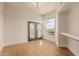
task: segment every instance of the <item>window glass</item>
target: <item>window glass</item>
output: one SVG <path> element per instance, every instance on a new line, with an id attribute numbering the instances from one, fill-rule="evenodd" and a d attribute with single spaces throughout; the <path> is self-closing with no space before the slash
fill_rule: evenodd
<path id="1" fill-rule="evenodd" d="M 52 19 L 48 19 L 46 23 L 46 28 L 49 34 L 54 34 L 55 32 L 55 18 L 50 18 Z"/>

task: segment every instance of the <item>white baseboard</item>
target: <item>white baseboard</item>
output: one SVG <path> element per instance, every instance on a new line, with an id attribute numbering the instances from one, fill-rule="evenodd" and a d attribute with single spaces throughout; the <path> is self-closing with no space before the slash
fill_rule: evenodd
<path id="1" fill-rule="evenodd" d="M 73 52 L 71 48 L 67 47 L 72 53 L 76 56 L 79 56 L 79 55 L 77 55 L 77 54 Z"/>
<path id="2" fill-rule="evenodd" d="M 21 41 L 23 40 L 15 42 L 13 42 L 4 44 L 3 47 L 9 46 L 17 44 L 26 43 L 28 43 L 28 41 L 26 40 Z"/>
<path id="3" fill-rule="evenodd" d="M 0 54 L 1 54 L 3 47 L 0 47 Z"/>

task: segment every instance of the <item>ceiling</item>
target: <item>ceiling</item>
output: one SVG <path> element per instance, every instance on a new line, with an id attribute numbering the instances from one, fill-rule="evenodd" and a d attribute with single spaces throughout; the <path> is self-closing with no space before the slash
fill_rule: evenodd
<path id="1" fill-rule="evenodd" d="M 56 10 L 58 6 L 56 2 L 42 2 L 38 4 L 38 8 L 37 8 L 39 12 L 39 13 L 44 14 L 48 13 L 52 11 L 55 11 Z M 33 6 L 33 3 L 32 4 Z"/>
<path id="2" fill-rule="evenodd" d="M 35 10 L 32 12 L 36 12 L 40 14 L 44 14 L 48 13 L 52 11 L 55 11 L 59 5 L 59 2 L 39 2 L 38 5 L 38 9 L 36 6 L 36 2 L 5 2 L 7 3 L 3 3 L 6 5 L 10 7 L 10 6 L 13 7 L 18 7 L 22 8 L 20 7 L 24 8 L 23 7 L 29 10 Z"/>

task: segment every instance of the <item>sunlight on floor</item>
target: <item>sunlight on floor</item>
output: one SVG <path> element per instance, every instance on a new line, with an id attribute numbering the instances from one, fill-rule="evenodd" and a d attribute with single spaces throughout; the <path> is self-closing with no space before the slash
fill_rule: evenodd
<path id="1" fill-rule="evenodd" d="M 40 46 L 43 44 L 41 40 L 40 39 L 39 45 L 40 43 Z"/>

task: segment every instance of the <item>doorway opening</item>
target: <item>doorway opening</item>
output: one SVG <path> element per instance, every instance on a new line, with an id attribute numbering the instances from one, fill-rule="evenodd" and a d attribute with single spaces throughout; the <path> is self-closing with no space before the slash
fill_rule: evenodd
<path id="1" fill-rule="evenodd" d="M 42 24 L 37 22 L 33 22 L 29 21 L 28 24 L 28 39 L 29 41 L 42 39 Z"/>

